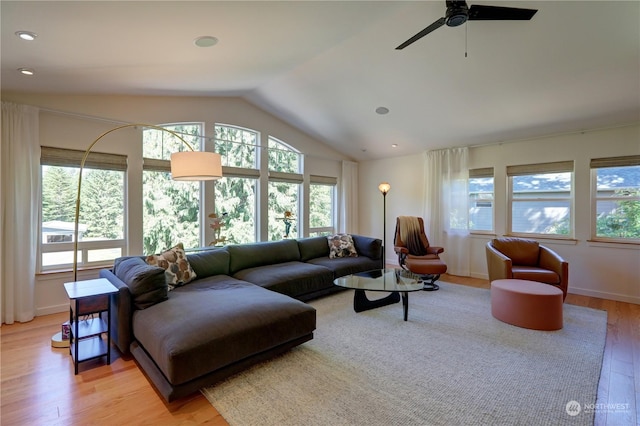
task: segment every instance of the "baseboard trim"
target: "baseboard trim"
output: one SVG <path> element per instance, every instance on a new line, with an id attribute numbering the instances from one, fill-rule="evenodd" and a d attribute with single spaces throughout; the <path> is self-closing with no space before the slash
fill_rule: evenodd
<path id="1" fill-rule="evenodd" d="M 586 296 L 603 299 L 636 304 L 640 304 L 640 297 L 637 297 L 614 293 L 585 289 L 572 287 L 570 286 L 568 290 L 568 294 L 574 294 Z"/>
<path id="2" fill-rule="evenodd" d="M 56 305 L 38 308 L 36 311 L 35 315 L 37 316 L 41 316 L 59 313 L 64 312 L 69 312 L 69 304 L 63 304 L 61 305 Z"/>

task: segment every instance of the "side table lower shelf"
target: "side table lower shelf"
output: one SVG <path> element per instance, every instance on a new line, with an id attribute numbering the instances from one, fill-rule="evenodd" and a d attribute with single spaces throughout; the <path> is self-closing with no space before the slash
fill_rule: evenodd
<path id="1" fill-rule="evenodd" d="M 107 342 L 101 336 L 97 336 L 88 338 L 78 341 L 77 348 L 77 359 L 75 353 L 71 350 L 71 356 L 74 361 L 81 362 L 108 355 L 107 346 Z"/>
<path id="2" fill-rule="evenodd" d="M 77 355 L 76 355 L 74 346 L 71 346 L 71 354 L 74 361 L 81 362 L 107 355 L 108 356 L 107 343 L 101 334 L 109 331 L 106 322 L 100 317 L 78 321 L 77 336 Z M 75 331 L 75 324 L 71 323 L 71 329 Z"/>

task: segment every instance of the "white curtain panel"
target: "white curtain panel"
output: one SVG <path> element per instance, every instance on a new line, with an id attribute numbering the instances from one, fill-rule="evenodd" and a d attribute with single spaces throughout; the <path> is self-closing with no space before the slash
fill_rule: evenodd
<path id="1" fill-rule="evenodd" d="M 359 232 L 358 227 L 358 163 L 349 161 L 342 161 L 341 186 L 341 196 L 339 204 L 339 212 L 338 231 L 342 233 L 352 233 L 356 234 Z"/>
<path id="2" fill-rule="evenodd" d="M 424 219 L 427 233 L 431 245 L 444 247 L 445 251 L 441 256 L 449 268 L 447 272 L 455 275 L 468 276 L 470 272 L 470 256 L 468 222 L 468 148 L 455 148 L 425 152 L 425 168 L 426 174 Z"/>
<path id="3" fill-rule="evenodd" d="M 2 323 L 25 322 L 34 319 L 35 304 L 34 295 L 38 234 L 40 179 L 39 160 L 40 156 L 39 137 L 39 110 L 35 107 L 2 102 L 2 119 L 0 161 L 0 259 L 0 316 Z"/>

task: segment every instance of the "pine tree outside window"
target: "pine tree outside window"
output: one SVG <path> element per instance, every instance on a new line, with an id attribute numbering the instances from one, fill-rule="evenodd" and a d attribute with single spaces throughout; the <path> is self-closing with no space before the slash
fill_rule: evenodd
<path id="1" fill-rule="evenodd" d="M 124 217 L 125 207 L 124 189 L 125 185 L 126 157 L 120 155 L 92 152 L 86 160 L 83 175 L 79 221 L 78 262 L 79 267 L 108 265 L 116 258 L 123 255 L 126 246 Z M 45 147 L 41 147 L 41 165 L 42 187 L 41 210 L 41 238 L 39 246 L 39 271 L 46 271 L 70 268 L 73 263 L 73 239 L 75 220 L 75 213 L 79 170 L 84 151 Z"/>
<path id="2" fill-rule="evenodd" d="M 156 129 L 144 129 L 143 134 L 143 155 L 144 159 L 143 170 L 143 250 L 145 255 L 157 253 L 172 247 L 181 242 L 185 248 L 195 248 L 203 245 L 200 239 L 200 182 L 172 181 L 170 173 L 170 157 L 172 153 L 190 149 L 172 134 Z M 179 134 L 196 150 L 202 149 L 202 123 L 179 123 L 162 126 Z"/>

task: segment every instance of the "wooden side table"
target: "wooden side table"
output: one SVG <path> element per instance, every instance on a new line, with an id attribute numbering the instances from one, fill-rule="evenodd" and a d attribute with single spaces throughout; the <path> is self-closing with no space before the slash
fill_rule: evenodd
<path id="1" fill-rule="evenodd" d="M 70 300 L 70 317 L 71 331 L 69 348 L 74 364 L 75 375 L 78 375 L 78 366 L 80 362 L 106 356 L 107 364 L 110 364 L 110 352 L 111 348 L 110 327 L 111 318 L 110 297 L 119 290 L 106 279 L 101 278 L 90 280 L 70 282 L 63 284 Z M 107 313 L 106 323 L 102 317 L 103 312 Z M 92 318 L 84 319 L 80 318 L 91 314 Z M 106 339 L 102 337 L 106 333 Z M 93 314 L 98 314 L 96 318 Z"/>

